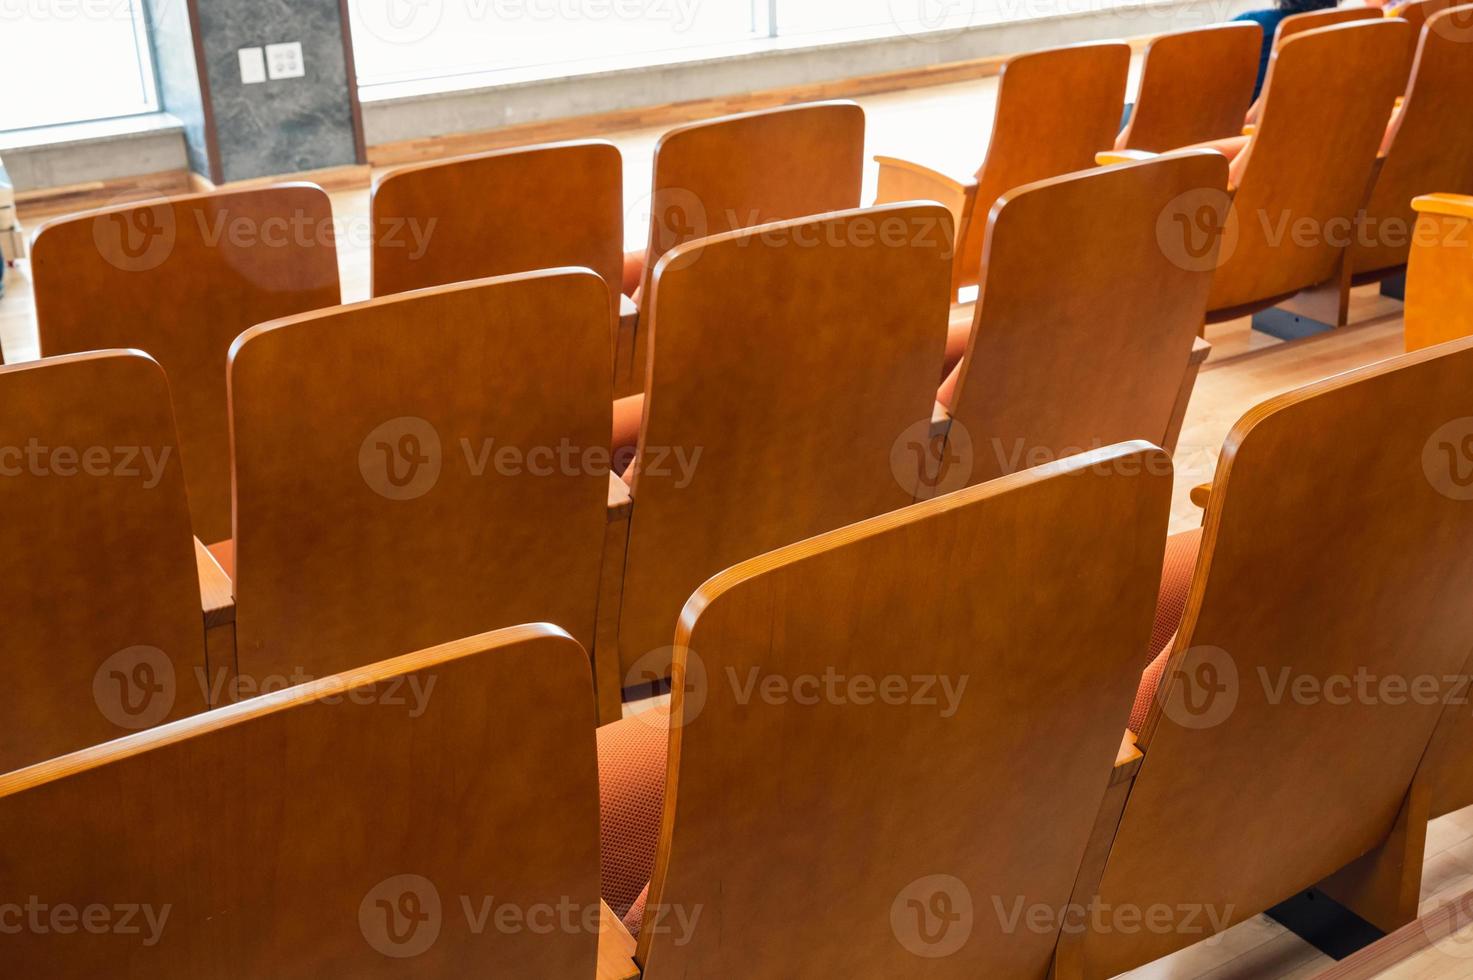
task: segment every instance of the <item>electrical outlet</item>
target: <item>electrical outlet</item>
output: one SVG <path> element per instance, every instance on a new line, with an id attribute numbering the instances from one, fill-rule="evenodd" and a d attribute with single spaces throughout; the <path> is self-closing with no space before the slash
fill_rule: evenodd
<path id="1" fill-rule="evenodd" d="M 299 41 L 266 45 L 265 50 L 268 74 L 271 79 L 283 79 L 303 77 L 305 73 L 302 45 Z"/>
<path id="2" fill-rule="evenodd" d="M 238 55 L 241 79 L 242 84 L 264 83 L 267 79 L 265 58 L 262 47 L 248 47 L 239 49 Z"/>

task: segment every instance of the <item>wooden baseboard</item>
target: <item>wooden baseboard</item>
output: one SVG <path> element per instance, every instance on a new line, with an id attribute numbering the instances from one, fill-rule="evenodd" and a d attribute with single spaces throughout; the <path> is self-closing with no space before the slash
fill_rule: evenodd
<path id="1" fill-rule="evenodd" d="M 315 183 L 327 191 L 348 190 L 366 188 L 372 181 L 371 167 L 366 164 L 351 164 L 281 175 L 274 175 L 216 184 L 198 173 L 190 173 L 191 189 L 195 192 L 211 192 L 219 190 L 250 190 L 281 183 L 301 181 Z"/>
<path id="2" fill-rule="evenodd" d="M 1467 893 L 1440 905 L 1426 915 L 1345 959 L 1317 976 L 1315 980 L 1372 980 L 1396 965 L 1441 942 L 1454 941 L 1458 950 L 1466 948 L 1466 942 L 1451 939 L 1454 934 L 1468 928 L 1470 921 L 1469 914 L 1473 909 L 1473 893 Z"/>
<path id="3" fill-rule="evenodd" d="M 190 171 L 180 169 L 15 193 L 17 210 L 22 219 L 32 223 L 39 218 L 94 209 L 120 203 L 191 192 Z"/>
<path id="4" fill-rule="evenodd" d="M 379 144 L 367 148 L 368 163 L 377 167 L 423 162 L 522 145 L 603 136 L 630 130 L 670 126 L 726 115 L 812 101 L 847 98 L 969 81 L 997 75 L 1011 55 L 984 58 L 775 89 L 626 109 L 603 113 L 509 126 L 493 130 L 448 134 Z M 1145 37 L 1129 40 L 1134 51 L 1142 50 L 1151 38 Z"/>

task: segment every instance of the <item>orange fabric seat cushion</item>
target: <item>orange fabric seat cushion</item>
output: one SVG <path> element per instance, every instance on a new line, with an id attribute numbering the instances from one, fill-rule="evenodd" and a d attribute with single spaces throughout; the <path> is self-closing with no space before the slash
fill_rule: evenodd
<path id="1" fill-rule="evenodd" d="M 638 897 L 627 913 L 623 916 L 622 921 L 626 929 L 630 932 L 631 936 L 638 937 L 644 916 L 648 895 L 648 884 L 643 888 Z"/>
<path id="2" fill-rule="evenodd" d="M 233 538 L 207 545 L 207 549 L 228 576 L 234 580 L 234 547 Z"/>
<path id="3" fill-rule="evenodd" d="M 641 285 L 645 266 L 646 250 L 642 249 L 633 251 L 625 252 L 623 260 L 621 292 L 625 295 L 637 300 L 636 293 Z"/>
<path id="4" fill-rule="evenodd" d="M 652 876 L 663 813 L 669 731 L 667 712 L 655 709 L 599 728 L 597 733 L 600 787 L 600 840 L 602 896 L 615 914 L 623 918 L 635 903 Z"/>
<path id="5" fill-rule="evenodd" d="M 623 474 L 633 459 L 637 446 L 644 405 L 645 395 L 641 393 L 616 400 L 613 404 L 613 418 L 611 448 L 614 471 Z"/>
<path id="6" fill-rule="evenodd" d="M 1156 612 L 1147 657 L 1148 665 L 1142 675 L 1128 725 L 1130 731 L 1138 735 L 1149 714 L 1152 702 L 1157 696 L 1174 637 L 1180 627 L 1194 574 L 1201 543 L 1201 528 L 1168 537 L 1163 563 L 1163 570 Z"/>

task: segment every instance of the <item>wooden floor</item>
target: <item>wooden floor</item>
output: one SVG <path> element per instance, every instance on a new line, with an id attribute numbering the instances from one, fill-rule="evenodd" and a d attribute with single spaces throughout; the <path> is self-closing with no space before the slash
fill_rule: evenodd
<path id="1" fill-rule="evenodd" d="M 1223 438 L 1243 412 L 1272 395 L 1402 352 L 1400 304 L 1380 298 L 1373 286 L 1355 291 L 1350 328 L 1287 345 L 1251 331 L 1245 319 L 1207 328 L 1207 338 L 1215 346 L 1198 382 L 1175 457 L 1176 491 L 1173 500 L 1172 531 L 1186 530 L 1200 523 L 1200 511 L 1188 501 L 1188 490 L 1211 479 Z M 868 113 L 867 152 L 906 156 L 962 177 L 976 168 L 985 150 L 997 81 L 990 79 L 859 99 Z M 1259 978 L 1308 978 L 1326 968 L 1332 961 L 1261 915 L 1216 938 L 1126 975 L 1136 980 Z M 1437 820 L 1429 830 L 1423 909 L 1473 888 L 1473 813 L 1472 809 Z M 335 192 L 332 196 L 335 216 L 344 230 L 338 239 L 345 302 L 368 297 L 367 226 L 367 190 Z M 661 130 L 639 130 L 612 137 L 624 155 L 627 247 L 642 247 L 653 149 Z M 0 302 L 0 340 L 8 363 L 38 357 L 30 287 L 24 266 L 7 277 L 7 294 Z M 1473 977 L 1473 961 L 1449 961 L 1444 972 L 1420 972 L 1406 976 L 1448 978 Z M 874 197 L 875 166 L 867 169 L 865 201 Z M 958 128 L 976 137 L 947 140 Z M 22 211 L 29 231 L 37 221 Z"/>

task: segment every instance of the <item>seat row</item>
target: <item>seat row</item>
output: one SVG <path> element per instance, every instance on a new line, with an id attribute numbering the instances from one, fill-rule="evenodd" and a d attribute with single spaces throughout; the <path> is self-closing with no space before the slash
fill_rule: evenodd
<path id="1" fill-rule="evenodd" d="M 178 703 L 173 718 L 274 677 L 319 677 L 479 632 L 529 621 L 556 622 L 595 656 L 602 718 L 618 718 L 621 691 L 665 676 L 669 635 L 684 599 L 708 576 L 743 559 L 910 503 L 1078 452 L 1134 438 L 1172 444 L 1210 273 L 1178 267 L 1157 247 L 1157 215 L 1185 192 L 1221 175 L 1221 157 L 1198 151 L 1048 181 L 1012 194 L 995 212 L 988 295 L 977 307 L 968 356 L 937 397 L 948 324 L 950 217 L 938 204 L 889 205 L 761 226 L 678 245 L 655 270 L 645 308 L 658 334 L 631 464 L 618 476 L 611 447 L 609 288 L 589 270 L 550 270 L 434 287 L 257 324 L 235 339 L 224 371 L 226 446 L 189 442 L 187 423 L 197 404 L 180 390 L 215 388 L 214 371 L 180 360 L 179 325 L 134 318 L 165 354 L 93 351 L 0 368 L 0 445 L 36 448 L 0 486 L 4 513 L 28 515 L 3 527 L 17 583 L 0 598 L 13 634 L 15 683 L 1 696 L 32 722 L 6 731 L 0 770 L 40 760 L 117 734 L 86 705 L 100 660 L 140 644 L 162 649 L 180 677 L 204 668 L 212 695 Z M 205 549 L 197 515 L 203 493 L 194 476 L 200 449 L 225 460 L 229 537 Z M 1061 286 L 1035 259 L 1049 247 L 1100 257 Z M 66 643 L 53 632 L 59 594 L 76 597 Z M 204 250 L 212 280 L 229 277 L 236 254 Z M 199 566 L 209 599 L 202 634 L 193 579 Z M 95 446 L 110 450 L 95 472 L 74 464 Z M 173 202 L 181 228 L 197 226 L 191 202 Z M 114 447 L 145 447 L 138 459 L 114 458 Z M 286 197 L 317 201 L 321 192 L 288 187 Z M 102 333 L 125 321 L 93 315 Z M 110 612 L 120 602 L 137 614 L 124 621 Z M 154 563 L 147 575 L 134 564 L 141 551 Z M 63 471 L 68 500 L 55 497 Z"/>
<path id="2" fill-rule="evenodd" d="M 1321 382 L 1258 405 L 1228 435 L 1202 530 L 1165 543 L 1172 470 L 1164 452 L 1140 441 L 1109 446 L 896 510 L 734 565 L 696 588 L 672 633 L 675 688 L 670 708 L 593 730 L 594 683 L 583 645 L 555 625 L 523 625 L 451 642 L 203 714 L 0 776 L 0 876 L 25 905 L 4 906 L 6 964 L 23 976 L 91 977 L 128 969 L 151 976 L 560 976 L 889 976 L 1108 977 L 1210 936 L 1316 883 L 1385 930 L 1414 916 L 1426 819 L 1473 800 L 1467 752 L 1473 517 L 1459 446 L 1473 411 L 1473 340 L 1456 341 Z M 144 359 L 97 356 L 143 373 Z"/>

